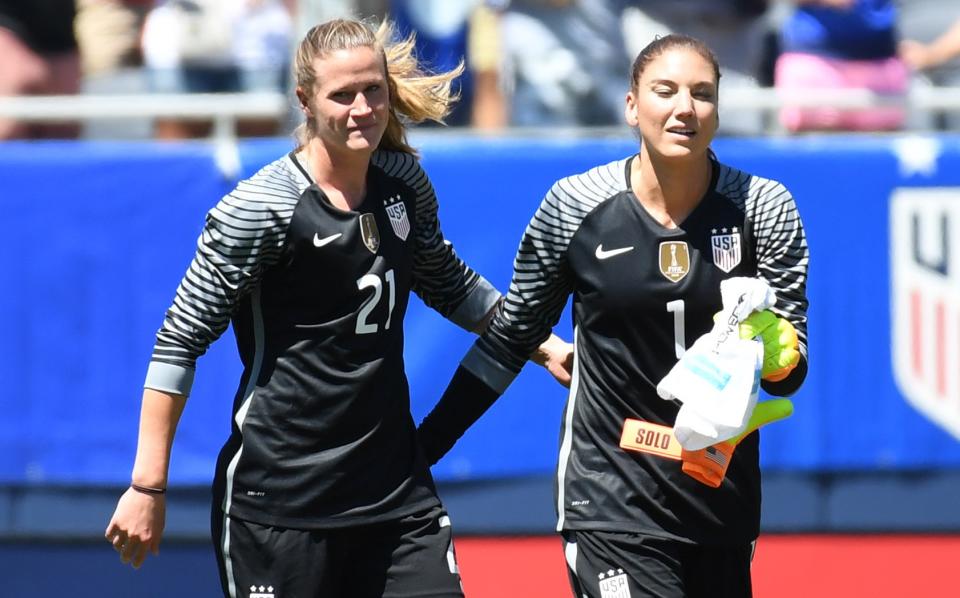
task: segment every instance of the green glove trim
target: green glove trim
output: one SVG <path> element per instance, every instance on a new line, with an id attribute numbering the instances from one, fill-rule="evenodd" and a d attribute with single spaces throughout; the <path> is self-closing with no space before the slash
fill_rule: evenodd
<path id="1" fill-rule="evenodd" d="M 792 415 L 794 411 L 794 406 L 791 400 L 786 398 L 780 398 L 776 399 L 772 399 L 758 403 L 755 408 L 749 419 L 746 430 L 739 435 L 726 441 L 734 446 L 740 442 L 748 435 L 762 426 L 784 419 Z"/>

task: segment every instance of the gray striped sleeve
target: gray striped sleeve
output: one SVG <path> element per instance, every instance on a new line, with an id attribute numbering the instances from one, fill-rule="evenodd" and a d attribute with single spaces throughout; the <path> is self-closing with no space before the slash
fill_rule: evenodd
<path id="1" fill-rule="evenodd" d="M 145 387 L 189 396 L 196 360 L 226 330 L 236 303 L 258 284 L 263 271 L 279 257 L 293 212 L 306 183 L 286 157 L 267 166 L 251 178 L 241 182 L 207 214 L 205 225 L 197 244 L 197 251 L 178 287 L 171 307 L 167 310 L 163 324 L 158 334 L 146 380 Z"/>
<path id="2" fill-rule="evenodd" d="M 725 166 L 717 185 L 719 190 L 731 197 L 741 197 L 747 218 L 752 224 L 758 270 L 758 275 L 769 283 L 776 293 L 778 301 L 772 311 L 789 320 L 797 330 L 802 355 L 807 356 L 807 316 L 808 302 L 806 291 L 809 251 L 798 208 L 790 192 L 779 182 L 748 174 Z"/>
<path id="3" fill-rule="evenodd" d="M 464 359 L 465 366 L 497 390 L 503 391 L 520 370 L 530 354 L 547 338 L 559 319 L 573 287 L 573 283 L 567 261 L 567 250 L 583 219 L 602 202 L 623 190 L 625 160 L 619 160 L 558 181 L 548 192 L 528 225 L 515 258 L 513 278 L 503 306 L 498 311 L 487 332 Z"/>
<path id="4" fill-rule="evenodd" d="M 473 330 L 481 323 L 500 297 L 500 293 L 485 279 L 469 267 L 458 257 L 451 244 L 444 239 L 439 223 L 437 198 L 431 183 L 416 157 L 406 153 L 381 151 L 374 154 L 372 161 L 389 175 L 400 179 L 416 193 L 416 202 L 414 230 L 416 247 L 413 266 L 413 291 L 429 306 L 464 329 Z"/>

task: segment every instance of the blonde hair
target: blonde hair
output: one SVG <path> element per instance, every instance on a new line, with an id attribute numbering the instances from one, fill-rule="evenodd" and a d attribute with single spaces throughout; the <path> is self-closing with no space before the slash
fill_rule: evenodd
<path id="1" fill-rule="evenodd" d="M 297 47 L 295 59 L 295 77 L 297 85 L 310 95 L 317 81 L 312 62 L 338 50 L 368 47 L 380 53 L 384 62 L 390 101 L 388 123 L 378 148 L 398 151 L 418 155 L 406 140 L 406 124 L 432 120 L 442 123 L 459 96 L 451 90 L 452 81 L 464 71 L 463 62 L 450 71 L 439 73 L 426 73 L 421 67 L 414 53 L 415 37 L 412 33 L 402 41 L 395 38 L 393 26 L 389 21 L 384 20 L 376 30 L 364 22 L 346 19 L 334 19 L 311 28 Z M 314 136 L 313 123 L 309 120 L 296 128 L 295 135 L 301 147 Z"/>

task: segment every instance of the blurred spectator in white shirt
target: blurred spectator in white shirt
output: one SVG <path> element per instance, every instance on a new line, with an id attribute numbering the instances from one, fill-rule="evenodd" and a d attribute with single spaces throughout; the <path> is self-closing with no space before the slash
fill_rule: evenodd
<path id="1" fill-rule="evenodd" d="M 293 29 L 292 16 L 281 0 L 160 0 L 146 18 L 142 41 L 145 66 L 148 70 L 153 91 L 160 93 L 286 91 L 289 67 L 288 60 Z M 156 122 L 156 137 L 163 139 L 201 137 L 209 134 L 211 124 L 163 119 Z M 282 119 L 266 121 L 240 121 L 238 133 L 245 136 L 277 135 Z"/>

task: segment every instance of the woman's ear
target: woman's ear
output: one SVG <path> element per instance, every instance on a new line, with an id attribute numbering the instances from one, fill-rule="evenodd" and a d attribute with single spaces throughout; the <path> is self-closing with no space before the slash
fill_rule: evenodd
<path id="1" fill-rule="evenodd" d="M 299 85 L 296 89 L 296 95 L 300 104 L 301 108 L 307 116 L 313 116 L 309 107 L 307 96 L 303 89 Z"/>
<path id="2" fill-rule="evenodd" d="M 627 124 L 632 127 L 638 126 L 639 122 L 636 112 L 636 99 L 632 91 L 631 91 L 626 94 L 624 113 L 625 119 Z"/>

